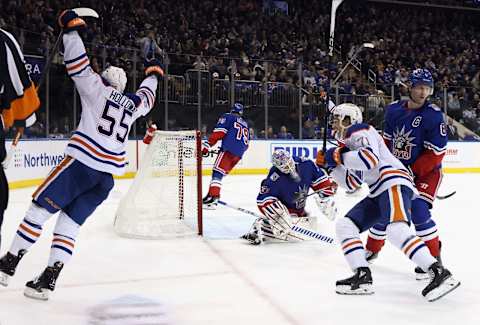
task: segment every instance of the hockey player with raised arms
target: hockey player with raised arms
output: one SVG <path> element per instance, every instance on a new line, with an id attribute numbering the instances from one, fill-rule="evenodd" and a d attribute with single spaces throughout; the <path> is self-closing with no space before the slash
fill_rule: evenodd
<path id="1" fill-rule="evenodd" d="M 81 119 L 65 150 L 65 157 L 59 165 L 53 169 L 34 193 L 32 203 L 18 229 L 8 252 L 0 260 L 0 284 L 7 286 L 9 278 L 13 276 L 19 262 L 41 235 L 44 223 L 59 211 L 54 231 L 48 264 L 44 271 L 32 281 L 27 282 L 24 295 L 36 299 L 47 300 L 50 292 L 54 290 L 56 281 L 63 267 L 69 260 L 73 253 L 77 236 L 81 227 L 87 219 L 107 197 L 114 184 L 112 174 L 123 175 L 126 165 L 125 146 L 131 126 L 138 117 L 148 114 L 153 106 L 159 77 L 163 75 L 163 71 L 157 60 L 146 63 L 145 78 L 135 94 L 123 93 L 127 80 L 126 75 L 122 68 L 110 66 L 100 75 L 92 70 L 84 45 L 77 31 L 86 28 L 85 22 L 73 10 L 66 10 L 59 15 L 58 22 L 63 31 L 64 60 L 67 72 L 74 82 L 80 96 L 82 108 Z"/>
<path id="2" fill-rule="evenodd" d="M 422 291 L 422 295 L 429 301 L 437 300 L 459 286 L 460 282 L 454 279 L 449 271 L 440 264 L 432 255 L 424 243 L 413 231 L 409 226 L 411 218 L 410 212 L 412 200 L 417 193 L 409 172 L 399 160 L 393 156 L 376 130 L 368 124 L 362 123 L 362 117 L 360 109 L 355 105 L 347 103 L 336 106 L 333 110 L 333 128 L 338 131 L 345 146 L 329 148 L 324 154 L 321 150 L 317 155 L 317 164 L 329 169 L 334 180 L 342 186 L 347 187 L 346 183 L 350 173 L 362 170 L 363 180 L 369 187 L 369 194 L 352 208 L 345 216 L 337 221 L 336 228 L 337 239 L 341 246 L 345 257 L 354 274 L 352 277 L 336 282 L 336 292 L 340 294 L 357 295 L 373 294 L 372 277 L 367 260 L 360 234 L 379 222 L 386 225 L 386 237 L 393 245 L 399 249 L 413 262 L 431 275 L 431 281 Z"/>
<path id="3" fill-rule="evenodd" d="M 445 154 L 448 137 L 446 127 L 441 109 L 427 100 L 433 89 L 433 79 L 431 73 L 426 69 L 416 69 L 409 75 L 410 89 L 410 99 L 394 102 L 386 107 L 383 138 L 389 149 L 410 171 L 413 175 L 415 185 L 420 195 L 412 203 L 412 220 L 417 234 L 429 248 L 431 254 L 441 263 L 440 254 L 440 243 L 436 224 L 432 218 L 430 211 L 442 178 L 441 162 Z M 371 261 L 376 258 L 385 241 L 386 224 L 378 224 L 370 229 L 366 246 L 368 259 Z M 416 279 L 428 279 L 429 275 L 419 267 L 415 268 Z"/>
<path id="4" fill-rule="evenodd" d="M 220 196 L 223 177 L 229 174 L 230 172 L 241 159 L 244 153 L 248 148 L 250 137 L 249 130 L 247 122 L 243 118 L 244 106 L 240 103 L 235 103 L 229 112 L 222 115 L 219 119 L 213 131 L 208 140 L 203 142 L 202 154 L 207 154 L 216 143 L 221 140 L 222 143 L 213 167 L 211 180 L 208 193 L 203 199 L 203 204 L 206 209 L 215 209 Z"/>
<path id="5" fill-rule="evenodd" d="M 323 169 L 317 167 L 313 161 L 296 156 L 292 157 L 288 151 L 281 149 L 272 152 L 272 166 L 266 178 L 262 181 L 257 199 L 257 207 L 265 217 L 256 220 L 250 232 L 241 237 L 253 244 L 259 244 L 270 239 L 276 239 L 285 240 L 288 230 L 292 225 L 292 217 L 299 220 L 308 216 L 305 210 L 306 198 L 310 189 L 318 193 L 320 201 L 319 205 L 323 213 L 330 219 L 335 219 L 336 210 L 332 196 L 336 193 L 336 185 Z"/>

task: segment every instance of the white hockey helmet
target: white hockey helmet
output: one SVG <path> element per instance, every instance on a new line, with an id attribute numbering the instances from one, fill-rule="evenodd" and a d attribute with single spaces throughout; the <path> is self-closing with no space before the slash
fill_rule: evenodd
<path id="1" fill-rule="evenodd" d="M 344 103 L 334 107 L 331 111 L 333 118 L 333 129 L 339 132 L 340 138 L 343 138 L 345 134 L 345 130 L 352 125 L 362 123 L 363 119 L 362 116 L 362 112 L 360 108 L 354 104 L 350 103 Z M 346 117 L 349 117 L 350 122 L 347 125 L 344 121 Z"/>
<path id="2" fill-rule="evenodd" d="M 361 123 L 363 121 L 361 109 L 357 106 L 355 104 L 349 103 L 344 103 L 334 107 L 331 112 L 331 113 L 335 119 L 336 118 L 342 121 L 346 118 L 344 117 L 349 117 L 350 119 L 350 125 Z"/>
<path id="3" fill-rule="evenodd" d="M 127 81 L 127 77 L 125 71 L 121 68 L 113 66 L 110 66 L 102 72 L 101 76 L 114 88 L 118 91 L 122 93 L 123 93 L 124 90 L 126 86 Z"/>
<path id="4" fill-rule="evenodd" d="M 276 149 L 272 154 L 272 162 L 273 166 L 280 170 L 281 172 L 286 174 L 290 174 L 295 172 L 295 163 L 292 157 L 288 151 L 281 149 Z"/>

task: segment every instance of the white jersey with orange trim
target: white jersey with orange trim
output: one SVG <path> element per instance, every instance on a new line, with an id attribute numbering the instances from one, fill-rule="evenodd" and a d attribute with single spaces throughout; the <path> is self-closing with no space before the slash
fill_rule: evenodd
<path id="1" fill-rule="evenodd" d="M 64 49 L 64 59 L 68 74 L 73 80 L 80 95 L 82 109 L 81 118 L 78 128 L 73 134 L 65 151 L 66 154 L 73 157 L 91 168 L 117 175 L 123 175 L 127 164 L 125 151 L 126 143 L 131 126 L 136 119 L 149 113 L 154 104 L 156 91 L 158 82 L 155 76 L 146 77 L 135 94 L 122 94 L 112 87 L 96 73 L 91 69 L 84 45 L 78 33 L 74 31 L 63 35 Z"/>
<path id="2" fill-rule="evenodd" d="M 347 188 L 350 188 L 362 181 L 369 185 L 369 197 L 375 197 L 395 185 L 404 185 L 410 188 L 417 194 L 411 175 L 408 171 L 398 159 L 393 156 L 386 146 L 382 138 L 372 126 L 363 123 L 353 125 L 347 130 L 344 142 L 346 149 L 342 150 L 341 160 L 341 164 L 333 169 L 331 175 L 337 183 Z"/>

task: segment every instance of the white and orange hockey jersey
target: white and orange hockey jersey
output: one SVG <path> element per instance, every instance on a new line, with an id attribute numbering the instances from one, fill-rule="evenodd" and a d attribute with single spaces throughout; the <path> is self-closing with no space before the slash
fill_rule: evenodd
<path id="1" fill-rule="evenodd" d="M 135 94 L 126 95 L 119 92 L 109 85 L 96 73 L 92 70 L 83 42 L 77 32 L 75 31 L 63 35 L 64 49 L 64 59 L 68 74 L 72 78 L 79 93 L 82 107 L 81 119 L 77 129 L 73 134 L 67 146 L 65 153 L 93 169 L 117 175 L 123 175 L 127 164 L 125 148 L 131 126 L 136 119 L 147 114 L 153 108 L 158 81 L 155 76 L 146 77 Z"/>
<path id="2" fill-rule="evenodd" d="M 354 188 L 359 186 L 359 182 L 364 182 L 368 184 L 369 188 L 369 197 L 376 197 L 387 189 L 395 185 L 405 185 L 417 193 L 411 175 L 399 160 L 393 156 L 386 146 L 382 138 L 372 126 L 363 123 L 353 125 L 347 130 L 345 138 L 343 142 L 347 149 L 342 155 L 341 159 L 342 163 L 333 169 L 330 175 L 339 185 L 348 188 Z M 360 173 L 361 179 L 358 178 Z"/>

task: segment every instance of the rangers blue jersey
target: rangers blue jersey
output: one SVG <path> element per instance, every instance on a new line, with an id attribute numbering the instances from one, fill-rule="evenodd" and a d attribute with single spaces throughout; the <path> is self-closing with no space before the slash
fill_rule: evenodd
<path id="1" fill-rule="evenodd" d="M 426 102 L 424 106 L 418 109 L 407 109 L 407 101 L 396 101 L 387 106 L 385 110 L 385 126 L 383 136 L 391 151 L 404 165 L 408 166 L 414 163 L 422 153 L 427 149 L 432 151 L 437 155 L 442 155 L 446 152 L 447 138 L 446 126 L 440 108 L 433 104 Z"/>
<path id="2" fill-rule="evenodd" d="M 257 204 L 260 210 L 265 206 L 277 200 L 281 201 L 291 212 L 302 214 L 306 203 L 306 196 L 310 188 L 316 191 L 325 191 L 325 196 L 333 195 L 331 178 L 322 170 L 318 168 L 314 162 L 299 157 L 293 156 L 295 163 L 299 179 L 295 180 L 291 175 L 283 173 L 275 167 L 271 168 L 267 177 L 262 181 L 260 191 L 257 197 Z"/>
<path id="3" fill-rule="evenodd" d="M 219 119 L 215 128 L 212 133 L 216 134 L 223 133 L 221 149 L 223 151 L 227 151 L 241 158 L 247 149 L 249 144 L 250 137 L 248 125 L 246 121 L 240 116 L 236 114 L 228 113 L 224 113 Z"/>

